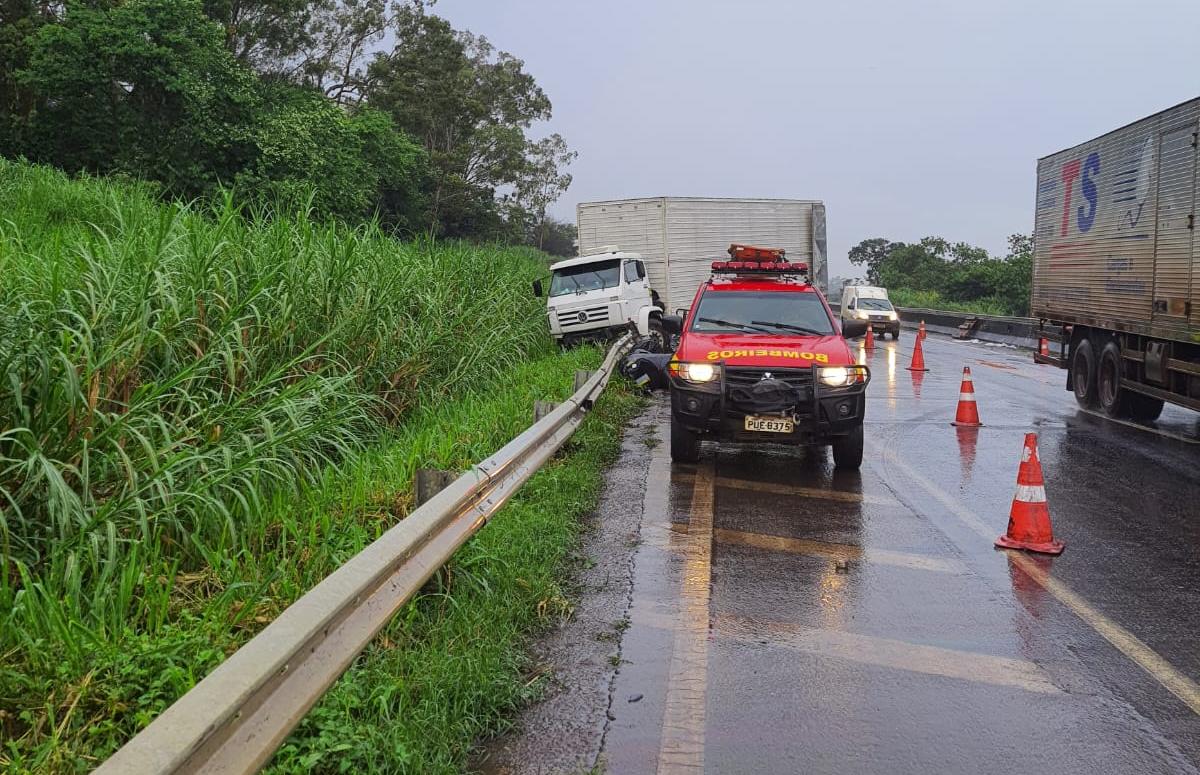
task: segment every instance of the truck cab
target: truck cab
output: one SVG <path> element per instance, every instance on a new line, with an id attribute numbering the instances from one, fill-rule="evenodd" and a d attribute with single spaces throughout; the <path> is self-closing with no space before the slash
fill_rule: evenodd
<path id="1" fill-rule="evenodd" d="M 614 246 L 606 246 L 596 253 L 557 262 L 550 267 L 551 275 L 547 296 L 547 315 L 552 336 L 564 347 L 583 341 L 606 339 L 626 330 L 633 323 L 641 336 L 650 338 L 659 351 L 666 351 L 666 340 L 661 321 L 663 310 L 656 293 L 651 287 L 642 255 L 623 251 Z M 535 293 L 541 295 L 541 281 L 535 283 Z"/>
<path id="2" fill-rule="evenodd" d="M 868 367 L 857 364 L 843 335 L 863 335 L 868 322 L 848 319 L 841 330 L 822 293 L 808 281 L 806 265 L 787 262 L 783 250 L 734 245 L 729 250 L 732 260 L 712 263 L 712 277 L 701 286 L 681 327 L 681 341 L 669 364 L 672 403 L 671 454 L 674 461 L 696 462 L 701 439 L 742 444 L 831 445 L 836 467 L 857 469 L 862 462 L 865 392 L 871 376 Z"/>

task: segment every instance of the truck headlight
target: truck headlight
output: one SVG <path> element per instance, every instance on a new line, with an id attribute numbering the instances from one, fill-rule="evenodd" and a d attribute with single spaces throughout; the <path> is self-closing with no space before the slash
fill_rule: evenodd
<path id="1" fill-rule="evenodd" d="M 867 382 L 867 372 L 865 368 L 860 366 L 833 366 L 820 368 L 818 377 L 823 384 L 833 387 L 844 387 Z"/>
<path id="2" fill-rule="evenodd" d="M 719 374 L 719 367 L 709 363 L 691 363 L 672 360 L 668 365 L 668 369 L 672 376 L 678 377 L 686 381 L 698 383 L 707 383 L 716 379 Z"/>
<path id="3" fill-rule="evenodd" d="M 888 319 L 894 321 L 898 319 L 898 314 L 894 311 L 892 311 L 888 313 Z"/>
<path id="4" fill-rule="evenodd" d="M 869 320 L 869 313 L 864 310 L 860 310 L 856 312 L 858 318 L 864 320 Z"/>

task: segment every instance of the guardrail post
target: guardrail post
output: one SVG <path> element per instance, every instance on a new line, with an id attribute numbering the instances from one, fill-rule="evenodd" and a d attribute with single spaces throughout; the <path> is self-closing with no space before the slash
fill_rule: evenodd
<path id="1" fill-rule="evenodd" d="M 535 400 L 533 412 L 535 422 L 539 421 L 555 409 L 559 404 L 554 402 Z"/>
<path id="2" fill-rule="evenodd" d="M 453 482 L 459 476 L 453 472 L 435 469 L 418 469 L 415 474 L 414 481 L 415 507 L 419 507 L 431 499 L 439 492 Z"/>
<path id="3" fill-rule="evenodd" d="M 576 370 L 574 377 L 574 385 L 573 392 L 579 390 L 595 372 L 587 370 Z"/>

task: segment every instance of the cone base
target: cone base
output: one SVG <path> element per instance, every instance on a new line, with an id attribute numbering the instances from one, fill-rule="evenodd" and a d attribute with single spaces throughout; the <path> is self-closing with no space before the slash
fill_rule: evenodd
<path id="1" fill-rule="evenodd" d="M 952 426 L 963 427 L 983 427 L 983 422 L 967 422 L 955 420 L 950 423 Z"/>
<path id="2" fill-rule="evenodd" d="M 999 548 L 1014 549 L 1044 554 L 1055 555 L 1061 554 L 1066 546 L 1061 542 L 1052 540 L 1047 542 L 1029 542 L 1012 539 L 1005 535 L 997 538 L 994 545 Z"/>

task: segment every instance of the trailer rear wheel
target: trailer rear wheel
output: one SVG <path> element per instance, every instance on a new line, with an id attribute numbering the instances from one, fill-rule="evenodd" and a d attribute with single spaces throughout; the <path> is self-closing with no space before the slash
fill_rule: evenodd
<path id="1" fill-rule="evenodd" d="M 1074 347 L 1072 352 L 1071 373 L 1071 381 L 1074 394 L 1079 405 L 1089 409 L 1097 405 L 1097 378 L 1096 357 L 1091 341 L 1084 337 Z"/>
<path id="2" fill-rule="evenodd" d="M 1131 413 L 1134 419 L 1142 421 L 1156 421 L 1163 411 L 1165 403 L 1162 399 L 1157 399 L 1143 394 L 1130 392 L 1129 401 Z"/>
<path id="3" fill-rule="evenodd" d="M 1101 409 L 1109 416 L 1115 418 L 1122 418 L 1130 415 L 1129 391 L 1124 390 L 1120 384 L 1123 372 L 1123 364 L 1119 343 L 1110 340 L 1103 348 L 1099 361 L 1096 381 L 1098 397 Z"/>

